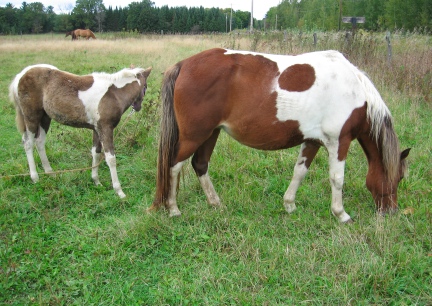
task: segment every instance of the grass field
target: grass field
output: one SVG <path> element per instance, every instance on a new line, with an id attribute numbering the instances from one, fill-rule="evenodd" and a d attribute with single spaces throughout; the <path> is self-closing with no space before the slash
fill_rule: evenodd
<path id="1" fill-rule="evenodd" d="M 0 37 L 0 176 L 0 305 L 366 305 L 432 305 L 432 175 L 431 164 L 432 126 L 431 75 L 432 37 L 416 35 L 395 35 L 392 42 L 393 54 L 392 64 L 387 63 L 384 35 L 361 35 L 351 45 L 335 34 L 320 34 L 317 47 L 312 45 L 312 39 L 291 33 L 286 35 L 251 36 L 145 36 L 127 37 L 105 34 L 95 41 L 72 42 L 63 35 Z M 367 163 L 359 144 L 353 141 L 347 161 L 344 190 L 345 209 L 355 220 L 353 225 L 341 225 L 330 213 L 331 196 L 326 151 L 321 149 L 297 195 L 297 210 L 291 215 L 284 211 L 282 197 L 288 185 L 299 148 L 273 152 L 253 150 L 240 145 L 222 133 L 212 158 L 209 173 L 225 207 L 221 211 L 209 207 L 191 166 L 186 166 L 177 200 L 183 216 L 169 219 L 166 212 L 146 213 L 154 197 L 156 172 L 159 93 L 163 70 L 181 59 L 211 47 L 229 47 L 275 53 L 297 53 L 319 49 L 338 49 L 370 76 L 392 112 L 402 148 L 412 147 L 409 159 L 409 175 L 399 185 L 399 212 L 391 216 L 377 216 L 371 195 L 365 187 Z M 153 66 L 143 109 L 129 120 L 115 138 L 119 178 L 127 198 L 121 201 L 113 191 L 108 167 L 103 163 L 100 169 L 101 186 L 94 186 L 89 171 L 66 173 L 53 176 L 41 175 L 39 183 L 33 184 L 28 176 L 12 176 L 28 172 L 27 160 L 14 121 L 15 109 L 8 99 L 8 87 L 13 77 L 25 67 L 37 63 L 46 63 L 76 74 L 86 74 L 95 71 L 114 72 L 131 64 L 141 67 Z M 55 171 L 91 166 L 91 131 L 75 129 L 53 123 L 47 138 L 47 154 Z M 42 172 L 39 156 L 35 153 L 38 169 Z"/>

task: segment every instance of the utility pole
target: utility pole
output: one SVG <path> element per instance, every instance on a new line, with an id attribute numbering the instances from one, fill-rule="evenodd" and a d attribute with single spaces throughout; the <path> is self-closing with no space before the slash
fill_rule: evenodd
<path id="1" fill-rule="evenodd" d="M 231 4 L 230 19 L 230 34 L 232 31 L 232 2 Z"/>
<path id="2" fill-rule="evenodd" d="M 225 13 L 226 17 L 226 32 L 228 31 L 227 28 L 228 30 L 227 23 L 227 13 Z"/>
<path id="3" fill-rule="evenodd" d="M 253 0 L 251 0 L 251 17 L 250 28 L 250 32 L 253 32 Z"/>

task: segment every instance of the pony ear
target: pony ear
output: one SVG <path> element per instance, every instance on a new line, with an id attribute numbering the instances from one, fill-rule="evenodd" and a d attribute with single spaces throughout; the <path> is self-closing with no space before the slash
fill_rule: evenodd
<path id="1" fill-rule="evenodd" d="M 401 160 L 403 160 L 408 156 L 411 149 L 412 148 L 409 148 L 405 149 L 405 150 L 401 152 L 400 157 Z"/>
<path id="2" fill-rule="evenodd" d="M 150 68 L 145 69 L 143 73 L 143 75 L 147 78 L 151 72 L 152 68 L 153 67 L 148 67 Z"/>

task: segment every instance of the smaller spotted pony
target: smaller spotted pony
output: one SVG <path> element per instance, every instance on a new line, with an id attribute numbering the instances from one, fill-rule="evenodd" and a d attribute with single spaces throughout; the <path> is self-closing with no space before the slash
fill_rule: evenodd
<path id="1" fill-rule="evenodd" d="M 409 149 L 401 152 L 390 112 L 376 89 L 367 76 L 354 66 L 338 51 L 327 51 L 308 53 L 294 56 L 264 54 L 216 48 L 199 53 L 176 64 L 166 71 L 161 92 L 163 106 L 159 150 L 156 195 L 150 211 L 165 206 L 171 216 L 181 215 L 176 200 L 178 177 L 184 162 L 192 156 L 192 164 L 210 205 L 219 206 L 220 201 L 209 176 L 209 161 L 221 130 L 226 132 L 240 143 L 253 148 L 264 150 L 278 150 L 300 145 L 300 153 L 294 168 L 293 177 L 283 199 L 285 208 L 289 213 L 296 209 L 295 196 L 301 182 L 305 176 L 311 163 L 321 146 L 327 149 L 329 160 L 329 174 L 332 193 L 331 210 L 340 222 L 351 222 L 351 217 L 345 212 L 342 200 L 345 161 L 351 141 L 357 139 L 362 147 L 368 160 L 369 168 L 366 179 L 366 185 L 373 197 L 379 212 L 385 213 L 397 209 L 397 186 L 406 169 L 405 159 L 408 155 Z"/>
<path id="2" fill-rule="evenodd" d="M 40 64 L 27 67 L 16 75 L 9 88 L 9 96 L 11 101 L 15 103 L 17 128 L 22 134 L 22 139 L 27 157 L 30 170 L 30 175 L 33 182 L 37 182 L 39 178 L 36 168 L 33 152 L 34 145 L 36 145 L 45 173 L 53 172 L 46 155 L 45 146 L 46 135 L 52 119 L 62 124 L 79 128 L 85 128 L 93 130 L 92 165 L 92 177 L 96 185 L 100 185 L 97 166 L 100 160 L 103 146 L 106 161 L 110 170 L 113 187 L 119 197 L 124 199 L 125 195 L 121 188 L 116 169 L 116 160 L 113 141 L 113 130 L 118 124 L 122 115 L 131 105 L 135 111 L 139 111 L 147 88 L 147 80 L 152 68 L 126 68 L 114 74 L 100 73 L 93 73 L 89 75 L 80 76 L 63 71 L 51 65 Z"/>

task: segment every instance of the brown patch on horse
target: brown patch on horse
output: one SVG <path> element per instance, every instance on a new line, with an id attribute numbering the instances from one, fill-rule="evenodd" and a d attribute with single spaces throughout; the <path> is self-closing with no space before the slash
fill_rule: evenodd
<path id="1" fill-rule="evenodd" d="M 316 78 L 314 69 L 311 65 L 307 64 L 296 64 L 289 67 L 283 71 L 279 78 L 279 86 L 283 89 L 289 91 L 296 92 L 300 92 L 305 91 L 312 87 L 314 83 Z"/>
<path id="2" fill-rule="evenodd" d="M 346 159 L 348 152 L 349 147 L 352 140 L 358 138 L 360 133 L 365 132 L 369 134 L 370 132 L 369 126 L 366 119 L 367 117 L 367 103 L 365 103 L 364 106 L 357 108 L 353 110 L 350 116 L 343 126 L 339 137 L 338 160 L 342 161 Z"/>
<path id="3" fill-rule="evenodd" d="M 281 122 L 276 118 L 277 110 L 276 105 L 277 93 L 274 89 L 274 81 L 280 74 L 277 63 L 261 55 L 233 53 L 225 55 L 226 49 L 214 49 L 199 54 L 184 61 L 181 72 L 176 84 L 175 101 L 187 101 L 193 98 L 197 103 L 186 103 L 175 110 L 180 128 L 180 133 L 190 137 L 194 134 L 205 132 L 205 139 L 209 137 L 214 129 L 219 126 L 224 128 L 233 138 L 243 144 L 254 148 L 266 150 L 273 150 L 295 146 L 303 142 L 303 135 L 299 129 L 299 122 L 292 120 Z M 201 119 L 196 124 L 201 128 L 197 129 L 186 122 L 190 120 L 189 114 L 194 112 L 205 114 L 211 113 L 212 115 Z M 184 153 L 179 151 L 178 161 L 188 158 L 189 152 Z M 207 65 L 196 65 L 196 62 L 205 62 Z M 209 66 L 213 77 L 208 77 Z M 219 109 L 215 109 L 213 105 L 222 105 Z M 251 86 L 251 84 L 260 84 L 260 86 Z M 192 109 L 185 108 L 186 105 L 194 108 Z M 186 129 L 195 129 L 192 132 Z M 195 92 L 192 98 L 191 92 Z"/>
<path id="4" fill-rule="evenodd" d="M 25 116 L 29 117 L 29 122 L 39 122 L 31 118 L 35 116 L 41 116 L 41 112 L 45 111 L 50 117 L 60 123 L 77 127 L 88 127 L 85 108 L 83 104 L 70 101 L 74 97 L 78 97 L 78 91 L 84 91 L 90 88 L 94 81 L 92 75 L 84 76 L 79 76 L 62 71 L 39 67 L 31 68 L 20 80 L 19 85 L 19 90 L 21 103 L 27 103 Z M 29 127 L 31 132 L 35 133 L 38 127 Z M 32 101 L 28 101 L 31 97 Z"/>

